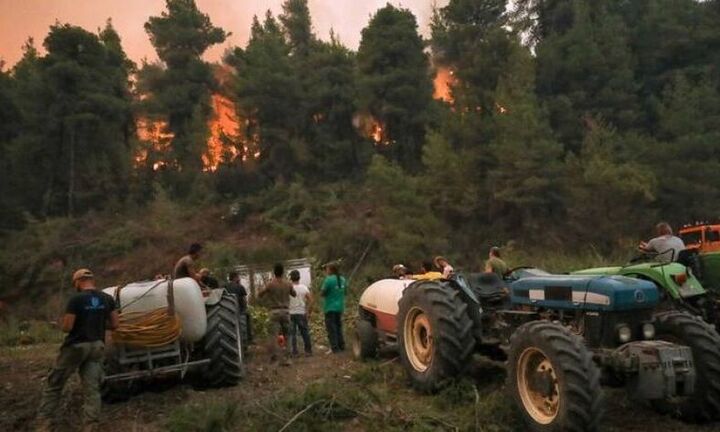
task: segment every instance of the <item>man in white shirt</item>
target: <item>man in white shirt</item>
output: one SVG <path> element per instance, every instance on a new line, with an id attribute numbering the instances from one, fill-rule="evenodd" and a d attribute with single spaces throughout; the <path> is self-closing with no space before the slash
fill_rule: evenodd
<path id="1" fill-rule="evenodd" d="M 662 222 L 656 225 L 656 232 L 657 236 L 647 242 L 640 242 L 639 249 L 644 252 L 653 253 L 657 254 L 654 260 L 665 263 L 677 261 L 681 251 L 685 249 L 684 242 L 678 237 L 674 235 L 671 227 L 667 222 Z"/>
<path id="2" fill-rule="evenodd" d="M 308 318 L 312 301 L 312 296 L 307 286 L 300 283 L 300 273 L 296 270 L 290 271 L 290 278 L 297 296 L 290 298 L 289 310 L 290 316 L 290 339 L 292 350 L 292 356 L 298 356 L 297 339 L 297 332 L 299 331 L 302 338 L 306 357 L 312 355 L 312 347 L 308 323 Z"/>

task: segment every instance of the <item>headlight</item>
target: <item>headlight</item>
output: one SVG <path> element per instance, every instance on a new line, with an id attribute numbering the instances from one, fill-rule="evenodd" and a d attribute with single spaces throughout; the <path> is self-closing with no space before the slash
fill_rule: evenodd
<path id="1" fill-rule="evenodd" d="M 622 343 L 626 343 L 629 342 L 632 338 L 632 333 L 631 328 L 624 324 L 622 324 L 617 327 L 618 336 L 618 340 Z"/>
<path id="2" fill-rule="evenodd" d="M 655 328 L 653 324 L 649 323 L 645 323 L 642 327 L 643 338 L 647 340 L 654 339 L 655 335 Z"/>

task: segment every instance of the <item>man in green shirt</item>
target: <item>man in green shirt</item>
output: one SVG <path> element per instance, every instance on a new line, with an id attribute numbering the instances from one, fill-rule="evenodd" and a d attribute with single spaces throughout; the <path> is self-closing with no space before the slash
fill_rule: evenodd
<path id="1" fill-rule="evenodd" d="M 501 258 L 500 249 L 497 247 L 492 247 L 489 252 L 489 256 L 486 262 L 485 267 L 485 272 L 490 273 L 494 273 L 498 275 L 501 279 L 505 276 L 509 269 L 505 261 Z"/>
<path id="2" fill-rule="evenodd" d="M 345 350 L 345 343 L 343 335 L 342 322 L 342 315 L 344 311 L 345 295 L 347 290 L 347 286 L 345 278 L 339 275 L 339 271 L 337 265 L 329 263 L 326 267 L 326 277 L 323 282 L 321 289 L 321 294 L 324 299 L 324 309 L 326 329 L 331 350 L 332 353 L 338 353 Z"/>

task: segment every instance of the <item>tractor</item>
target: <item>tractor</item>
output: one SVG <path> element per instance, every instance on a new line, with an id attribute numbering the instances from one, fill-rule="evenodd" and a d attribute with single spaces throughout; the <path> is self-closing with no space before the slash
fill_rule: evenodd
<path id="1" fill-rule="evenodd" d="M 215 289 L 203 292 L 198 284 L 192 278 L 183 278 L 133 283 L 123 286 L 107 288 L 103 291 L 113 297 L 120 312 L 120 328 L 113 332 L 111 340 L 106 349 L 105 374 L 102 390 L 104 401 L 111 402 L 126 400 L 137 388 L 139 383 L 156 381 L 162 377 L 173 376 L 182 378 L 191 377 L 200 385 L 216 387 L 234 385 L 240 381 L 244 374 L 241 321 L 238 317 L 238 299 L 223 289 Z"/>
<path id="2" fill-rule="evenodd" d="M 718 327 L 720 323 L 720 253 L 712 253 L 705 256 L 698 254 L 697 250 L 689 248 L 681 252 L 676 262 L 673 256 L 672 262 L 656 261 L 657 255 L 663 255 L 669 252 L 655 253 L 644 253 L 631 259 L 629 263 L 621 266 L 604 267 L 588 269 L 572 272 L 577 275 L 619 275 L 651 281 L 656 285 L 660 293 L 660 300 L 659 311 L 672 310 L 681 310 L 700 317 L 709 323 Z M 710 285 L 718 288 L 706 289 Z"/>
<path id="3" fill-rule="evenodd" d="M 673 311 L 655 314 L 660 294 L 652 282 L 620 276 L 584 275 L 554 275 L 535 268 L 517 268 L 502 279 L 492 274 L 456 274 L 451 280 L 380 280 L 367 287 L 361 297 L 352 347 L 355 357 L 362 360 L 374 357 L 381 347 L 396 349 L 413 387 L 424 392 L 435 392 L 454 379 L 468 372 L 471 357 L 476 353 L 507 362 L 507 388 L 530 429 L 536 431 L 575 431 L 598 430 L 603 412 L 603 391 L 601 385 L 624 386 L 633 398 L 647 401 L 659 411 L 671 413 L 690 421 L 715 421 L 720 415 L 720 335 L 708 324 L 686 313 Z"/>

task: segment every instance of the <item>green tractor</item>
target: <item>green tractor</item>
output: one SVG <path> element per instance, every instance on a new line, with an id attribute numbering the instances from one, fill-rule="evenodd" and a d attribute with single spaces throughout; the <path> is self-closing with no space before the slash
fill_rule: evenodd
<path id="1" fill-rule="evenodd" d="M 632 259 L 629 263 L 619 266 L 592 268 L 573 272 L 570 274 L 581 275 L 617 275 L 626 276 L 653 282 L 658 288 L 660 292 L 660 302 L 658 307 L 659 311 L 676 310 L 682 310 L 701 317 L 707 322 L 716 326 L 720 326 L 720 304 L 716 292 L 706 290 L 698 277 L 699 273 L 697 255 L 694 251 L 686 250 L 681 252 L 678 262 L 661 262 L 654 260 L 657 256 L 668 252 L 663 252 L 659 254 L 645 253 Z"/>

